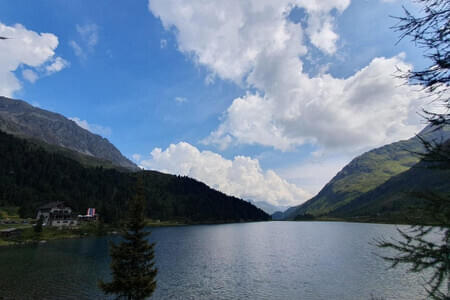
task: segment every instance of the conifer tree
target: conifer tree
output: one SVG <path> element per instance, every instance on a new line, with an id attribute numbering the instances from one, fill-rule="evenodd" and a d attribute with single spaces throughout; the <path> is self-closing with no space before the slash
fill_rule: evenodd
<path id="1" fill-rule="evenodd" d="M 394 28 L 401 33 L 401 38 L 410 37 L 416 44 L 424 49 L 424 55 L 432 62 L 430 66 L 422 70 L 405 72 L 403 76 L 412 84 L 422 86 L 424 91 L 431 97 L 433 101 L 437 101 L 447 110 L 439 113 L 425 112 L 425 117 L 435 130 L 450 125 L 450 103 L 449 99 L 450 71 L 450 2 L 446 0 L 417 0 L 416 2 L 422 5 L 423 11 L 418 17 L 404 8 L 405 16 L 396 18 L 400 21 Z M 398 230 L 401 236 L 400 240 L 378 240 L 378 247 L 396 250 L 397 255 L 392 256 L 383 257 L 390 262 L 392 267 L 402 264 L 408 264 L 411 272 L 430 271 L 431 275 L 427 282 L 426 290 L 430 299 L 450 299 L 450 198 L 448 194 L 441 195 L 431 192 L 416 195 L 424 201 L 423 213 L 432 216 L 435 227 L 415 225 L 408 230 Z M 423 161 L 433 168 L 450 169 L 450 141 L 427 141 L 419 136 L 427 152 L 421 154 Z M 429 234 L 434 233 L 434 239 L 430 239 Z M 447 293 L 445 286 L 447 281 Z"/>
<path id="2" fill-rule="evenodd" d="M 99 283 L 100 288 L 107 294 L 114 294 L 117 299 L 144 299 L 151 296 L 156 287 L 156 281 L 157 269 L 154 265 L 154 243 L 149 243 L 147 239 L 150 233 L 145 230 L 145 191 L 144 193 L 142 174 L 139 174 L 138 179 L 135 196 L 129 201 L 129 209 L 127 219 L 123 226 L 122 235 L 123 241 L 118 244 L 112 244 L 110 247 L 110 255 L 112 259 L 111 265 L 112 275 L 112 281 L 108 283 L 101 281 Z"/>
<path id="3" fill-rule="evenodd" d="M 43 217 L 42 214 L 33 228 L 34 232 L 39 235 L 42 232 L 43 228 Z"/>

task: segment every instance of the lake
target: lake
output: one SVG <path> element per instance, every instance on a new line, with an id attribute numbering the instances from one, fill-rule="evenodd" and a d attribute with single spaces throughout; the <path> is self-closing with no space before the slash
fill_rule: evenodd
<path id="1" fill-rule="evenodd" d="M 371 295 L 388 299 L 424 299 L 422 275 L 406 272 L 404 268 L 387 270 L 388 264 L 374 254 L 381 251 L 371 244 L 374 238 L 397 236 L 396 227 L 391 225 L 332 222 L 262 222 L 252 223 L 153 228 L 150 240 L 157 242 L 156 251 L 156 262 L 159 269 L 157 280 L 158 287 L 151 299 L 370 299 Z M 109 279 L 108 241 L 117 241 L 118 237 L 105 237 L 55 241 L 40 245 L 0 249 L 0 298 L 27 299 L 100 299 L 104 298 L 96 283 L 99 278 Z"/>

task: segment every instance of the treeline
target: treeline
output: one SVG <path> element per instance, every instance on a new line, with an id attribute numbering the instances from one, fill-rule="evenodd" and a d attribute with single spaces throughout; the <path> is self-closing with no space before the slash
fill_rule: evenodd
<path id="1" fill-rule="evenodd" d="M 49 152 L 39 145 L 30 141 L 18 138 L 0 131 L 0 206 L 19 206 L 21 217 L 35 217 L 37 207 L 52 201 L 63 201 L 77 212 L 84 214 L 88 207 L 95 207 L 106 223 L 115 223 L 124 216 L 127 206 L 127 201 L 133 196 L 137 174 L 99 167 L 86 167 L 74 160 L 54 152 Z M 262 220 L 266 220 L 270 217 L 266 213 L 247 202 L 237 198 L 228 196 L 210 188 L 202 183 L 190 178 L 170 175 L 146 170 L 143 174 L 145 191 L 147 200 L 146 213 L 147 217 L 154 219 L 167 220 L 178 220 L 186 222 L 214 222 Z"/>

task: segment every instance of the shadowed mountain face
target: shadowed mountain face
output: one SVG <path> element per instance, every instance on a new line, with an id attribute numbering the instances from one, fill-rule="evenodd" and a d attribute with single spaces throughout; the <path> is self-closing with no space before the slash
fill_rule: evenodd
<path id="1" fill-rule="evenodd" d="M 121 154 L 119 150 L 106 139 L 80 127 L 73 121 L 59 114 L 37 108 L 21 100 L 16 100 L 4 97 L 0 97 L 0 130 L 20 137 L 36 139 L 49 144 L 69 149 L 89 156 L 108 161 L 115 165 L 134 171 L 138 170 L 137 166 Z"/>
<path id="2" fill-rule="evenodd" d="M 386 212 L 395 207 L 407 207 L 400 204 L 406 196 L 403 192 L 409 191 L 408 186 L 419 185 L 414 179 L 423 178 L 420 183 L 424 188 L 430 184 L 437 185 L 440 177 L 449 175 L 439 173 L 439 171 L 430 171 L 425 168 L 417 168 L 407 173 L 411 168 L 419 163 L 420 157 L 413 152 L 424 152 L 423 143 L 416 137 L 406 140 L 393 143 L 367 152 L 355 158 L 346 166 L 314 197 L 303 204 L 289 209 L 282 214 L 281 219 L 292 219 L 299 215 L 307 215 L 322 216 L 329 215 L 351 217 L 362 214 L 375 212 L 381 209 Z M 441 142 L 450 138 L 450 130 L 449 126 L 435 132 L 427 126 L 419 135 L 426 140 Z M 383 199 L 384 205 L 380 202 L 384 194 L 390 194 L 389 199 L 395 199 L 395 206 L 392 202 L 386 203 L 387 197 Z M 399 185 L 392 184 L 392 182 L 402 183 L 402 189 Z M 372 210 L 362 209 L 363 206 Z"/>

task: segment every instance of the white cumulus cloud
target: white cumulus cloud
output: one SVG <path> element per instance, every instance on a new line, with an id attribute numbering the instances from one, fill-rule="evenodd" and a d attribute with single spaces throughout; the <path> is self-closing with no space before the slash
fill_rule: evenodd
<path id="1" fill-rule="evenodd" d="M 0 23 L 0 36 L 9 38 L 0 41 L 0 95 L 7 96 L 11 96 L 22 87 L 21 83 L 14 73 L 20 66 L 27 66 L 28 68 L 22 71 L 22 76 L 27 80 L 34 83 L 39 77 L 39 73 L 50 65 L 56 60 L 61 58 L 55 58 L 55 50 L 58 45 L 58 38 L 54 34 L 48 33 L 39 33 L 29 30 L 19 23 L 11 26 Z M 60 71 L 62 67 L 55 71 Z"/>
<path id="2" fill-rule="evenodd" d="M 291 53 L 291 56 L 305 54 L 307 49 L 303 46 L 304 32 L 318 48 L 329 53 L 335 51 L 335 44 L 338 38 L 337 34 L 333 33 L 332 18 L 328 15 L 332 10 L 343 11 L 349 4 L 350 0 L 282 0 L 274 1 L 264 0 L 194 1 L 184 2 L 173 0 L 150 0 L 149 5 L 150 11 L 161 20 L 166 29 L 176 28 L 176 34 L 179 50 L 191 56 L 197 63 L 207 66 L 211 72 L 223 78 L 238 82 L 266 57 L 276 56 Z M 300 24 L 293 24 L 287 20 L 287 15 L 294 6 L 304 7 L 310 14 L 310 21 L 305 33 Z"/>
<path id="3" fill-rule="evenodd" d="M 167 173 L 183 175 L 191 177 L 201 181 L 216 189 L 225 193 L 249 200 L 264 201 L 274 205 L 296 205 L 310 198 L 310 194 L 283 179 L 271 170 L 264 171 L 261 167 L 258 160 L 243 156 L 236 156 L 233 160 L 229 160 L 216 153 L 209 151 L 201 151 L 188 143 L 184 142 L 176 144 L 172 144 L 166 149 L 155 148 L 151 153 L 150 159 L 142 159 L 138 163 L 146 169 L 152 169 Z M 135 154 L 134 159 L 141 159 L 141 157 Z"/>
<path id="4" fill-rule="evenodd" d="M 149 10 L 160 19 L 164 27 L 175 32 L 179 50 L 210 70 L 212 78 L 216 76 L 239 83 L 249 91 L 235 99 L 225 113 L 218 128 L 202 141 L 206 144 L 215 144 L 222 148 L 234 143 L 263 145 L 284 151 L 291 150 L 308 142 L 329 150 L 347 150 L 356 152 L 400 139 L 409 137 L 420 130 L 420 118 L 417 114 L 420 109 L 419 95 L 402 80 L 393 76 L 398 67 L 404 69 L 410 68 L 402 54 L 389 58 L 382 57 L 374 58 L 368 65 L 347 78 L 336 78 L 327 72 L 327 66 L 315 66 L 323 71 L 312 77 L 303 71 L 303 62 L 310 54 L 312 46 L 329 56 L 338 52 L 339 35 L 335 29 L 335 19 L 350 5 L 350 0 L 296 0 L 262 1 L 258 0 L 234 1 L 196 1 L 182 2 L 171 0 L 149 0 Z M 306 22 L 292 23 L 288 16 L 294 7 L 305 10 Z"/>
<path id="5" fill-rule="evenodd" d="M 68 66 L 69 66 L 69 62 L 60 57 L 57 57 L 52 60 L 51 64 L 47 65 L 45 68 L 48 74 L 51 74 L 60 71 Z"/>
<path id="6" fill-rule="evenodd" d="M 391 58 L 376 58 L 367 66 L 349 78 L 339 79 L 326 74 L 313 78 L 290 69 L 287 64 L 281 72 L 286 74 L 270 74 L 276 77 L 287 76 L 283 83 L 275 86 L 270 84 L 271 78 L 256 78 L 257 85 L 266 86 L 265 95 L 250 93 L 234 100 L 228 109 L 221 125 L 204 142 L 215 143 L 223 147 L 232 142 L 263 145 L 286 151 L 306 143 L 312 143 L 324 148 L 356 151 L 385 144 L 404 138 L 408 138 L 421 129 L 420 116 L 418 115 L 420 100 L 417 92 L 412 87 L 405 85 L 402 79 L 393 76 L 397 67 L 405 69 L 411 67 L 403 62 L 402 55 Z"/>

